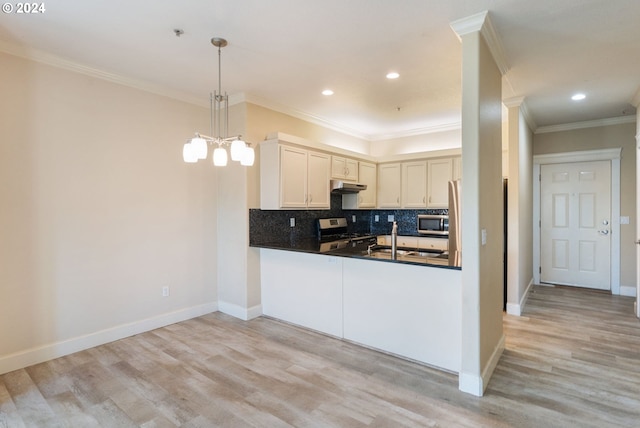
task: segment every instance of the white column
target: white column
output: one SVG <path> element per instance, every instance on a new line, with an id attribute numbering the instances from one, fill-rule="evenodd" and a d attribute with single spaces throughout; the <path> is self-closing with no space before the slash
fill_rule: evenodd
<path id="1" fill-rule="evenodd" d="M 463 167 L 461 228 L 462 232 L 462 266 L 461 369 L 459 375 L 459 389 L 470 394 L 482 396 L 504 347 L 504 337 L 502 328 L 503 286 L 503 263 L 502 259 L 503 241 L 503 215 L 496 215 L 497 207 L 502 207 L 502 121 L 501 76 L 506 67 L 502 58 L 500 45 L 487 14 L 487 11 L 452 23 L 452 27 L 462 41 L 462 163 Z"/>

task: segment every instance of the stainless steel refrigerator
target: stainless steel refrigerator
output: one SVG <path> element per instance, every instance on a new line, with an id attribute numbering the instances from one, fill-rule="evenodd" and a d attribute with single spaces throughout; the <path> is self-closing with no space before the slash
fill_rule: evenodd
<path id="1" fill-rule="evenodd" d="M 448 181 L 449 207 L 448 213 L 449 217 L 449 264 L 453 266 L 461 266 L 461 221 L 461 180 Z"/>

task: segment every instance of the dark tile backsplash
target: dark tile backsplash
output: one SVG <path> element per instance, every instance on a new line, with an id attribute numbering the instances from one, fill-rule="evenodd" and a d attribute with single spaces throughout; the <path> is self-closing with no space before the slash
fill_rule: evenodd
<path id="1" fill-rule="evenodd" d="M 395 220 L 398 224 L 398 234 L 403 235 L 417 235 L 417 214 L 445 214 L 449 211 L 445 209 L 423 209 L 419 210 L 405 209 L 342 210 L 342 195 L 331 195 L 331 210 L 269 210 L 251 209 L 249 213 L 250 239 L 250 245 L 263 243 L 289 241 L 299 239 L 317 237 L 316 220 L 320 218 L 337 217 L 345 217 L 348 222 L 349 233 L 369 233 L 373 235 L 379 235 L 390 234 L 392 225 L 388 220 L 388 215 L 393 215 Z M 295 227 L 290 227 L 290 218 L 295 218 Z M 375 221 L 375 215 L 379 215 L 379 222 Z M 355 215 L 356 221 L 352 222 Z"/>

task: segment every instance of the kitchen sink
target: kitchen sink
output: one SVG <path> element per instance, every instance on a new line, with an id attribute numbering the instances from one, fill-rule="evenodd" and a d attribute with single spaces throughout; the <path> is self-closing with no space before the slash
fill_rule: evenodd
<path id="1" fill-rule="evenodd" d="M 371 255 L 378 254 L 382 255 L 387 254 L 390 256 L 392 252 L 391 248 L 376 248 L 371 251 Z M 397 255 L 406 255 L 414 252 L 410 250 L 403 250 L 399 249 L 398 251 L 397 249 Z"/>
<path id="2" fill-rule="evenodd" d="M 448 254 L 446 253 L 399 249 L 397 252 L 397 260 L 403 261 L 434 264 L 441 264 L 445 261 L 448 261 Z M 374 248 L 370 253 L 365 255 L 364 257 L 390 260 L 392 255 L 391 249 L 383 247 L 384 248 Z"/>

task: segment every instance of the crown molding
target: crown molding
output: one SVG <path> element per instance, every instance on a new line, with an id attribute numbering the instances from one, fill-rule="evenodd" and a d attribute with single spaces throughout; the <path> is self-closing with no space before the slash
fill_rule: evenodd
<path id="1" fill-rule="evenodd" d="M 203 99 L 181 91 L 172 90 L 160 85 L 156 85 L 145 81 L 124 76 L 108 72 L 76 62 L 39 50 L 0 40 L 0 52 L 47 65 L 88 76 L 133 88 L 203 107 L 209 107 L 209 103 L 208 99 Z"/>
<path id="2" fill-rule="evenodd" d="M 617 125 L 621 124 L 634 123 L 636 122 L 636 116 L 621 116 L 617 117 L 579 122 L 538 127 L 533 133 L 538 134 L 573 130 L 596 127 L 605 126 Z"/>
<path id="3" fill-rule="evenodd" d="M 453 30 L 461 41 L 463 36 L 476 32 L 480 32 L 486 42 L 496 64 L 500 71 L 501 75 L 505 75 L 509 69 L 508 63 L 501 43 L 497 33 L 490 19 L 489 12 L 485 10 L 474 15 L 451 22 L 450 25 Z"/>
<path id="4" fill-rule="evenodd" d="M 525 97 L 521 96 L 517 97 L 514 97 L 503 100 L 503 104 L 508 108 L 515 107 L 519 107 L 525 121 L 529 127 L 534 133 L 537 129 L 537 125 L 533 119 L 531 115 L 525 100 Z"/>
<path id="5" fill-rule="evenodd" d="M 520 106 L 524 103 L 525 97 L 521 96 L 517 97 L 513 97 L 505 99 L 502 101 L 504 105 L 508 108 L 514 107 L 518 107 Z"/>

